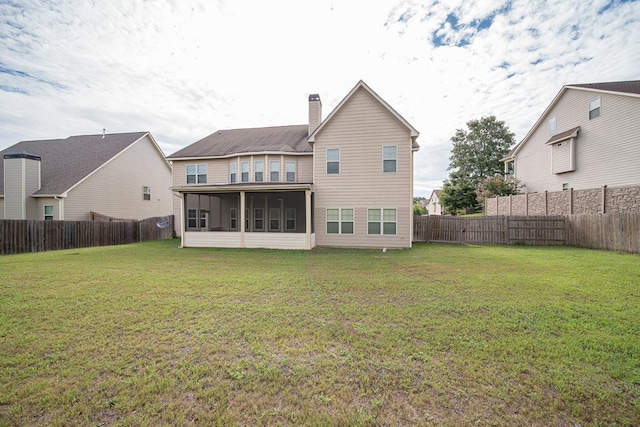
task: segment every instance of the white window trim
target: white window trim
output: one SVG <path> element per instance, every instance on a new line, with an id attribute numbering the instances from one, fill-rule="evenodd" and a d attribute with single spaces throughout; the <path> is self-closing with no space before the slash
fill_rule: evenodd
<path id="1" fill-rule="evenodd" d="M 269 207 L 268 211 L 269 217 L 269 224 L 268 231 L 272 232 L 281 231 L 281 209 L 278 207 Z M 272 228 L 272 221 L 277 221 L 278 226 L 276 227 L 278 228 Z M 272 211 L 276 211 L 277 209 L 277 216 L 272 216 Z"/>
<path id="2" fill-rule="evenodd" d="M 265 160 L 261 159 L 259 160 L 255 160 L 254 163 L 254 176 L 253 181 L 256 182 L 264 182 L 264 161 Z M 262 175 L 262 179 L 260 180 L 257 179 L 257 173 L 261 173 Z M 258 170 L 257 164 L 261 164 L 261 170 Z"/>
<path id="3" fill-rule="evenodd" d="M 325 170 L 325 174 L 328 175 L 340 175 L 341 163 L 341 149 L 339 148 L 327 148 L 325 154 L 326 165 Z M 328 158 L 328 154 L 330 150 L 334 150 L 337 151 L 338 155 L 338 159 L 336 160 L 332 160 L 330 161 Z M 328 171 L 330 162 L 333 163 L 337 163 L 338 165 L 338 171 L 334 173 L 333 172 L 331 173 Z"/>
<path id="4" fill-rule="evenodd" d="M 385 173 L 397 173 L 398 171 L 398 146 L 396 145 L 386 145 L 382 147 L 382 172 Z M 395 149 L 395 157 L 391 158 L 386 158 L 384 153 L 386 147 L 394 147 Z M 393 160 L 395 163 L 394 171 L 385 171 L 384 165 L 386 160 Z"/>
<path id="5" fill-rule="evenodd" d="M 240 164 L 240 182 L 249 182 L 250 174 L 250 162 L 248 161 L 241 161 Z M 244 178 L 245 172 L 246 174 L 246 181 Z M 246 172 L 244 169 L 245 164 L 246 166 Z"/>
<path id="6" fill-rule="evenodd" d="M 230 162 L 229 163 L 229 182 L 232 183 L 236 183 L 238 182 L 237 177 L 237 162 L 238 161 L 234 160 Z"/>
<path id="7" fill-rule="evenodd" d="M 601 97 L 597 97 L 592 99 L 589 101 L 589 120 L 593 120 L 601 116 L 602 114 L 602 102 Z M 591 107 L 591 103 L 595 101 L 598 101 L 598 105 L 597 107 L 592 109 Z M 598 112 L 598 115 L 594 117 L 591 117 L 591 112 L 596 110 L 597 108 Z"/>
<path id="8" fill-rule="evenodd" d="M 297 166 L 296 161 L 292 160 L 288 160 L 286 161 L 285 162 L 285 181 L 288 182 L 296 182 L 297 168 Z M 289 181 L 289 173 L 293 173 L 293 179 Z M 289 165 L 293 165 L 293 171 L 289 171 Z"/>
<path id="9" fill-rule="evenodd" d="M 150 201 L 151 199 L 151 187 L 149 186 L 143 186 L 143 200 L 146 201 Z"/>
<path id="10" fill-rule="evenodd" d="M 355 212 L 355 208 L 348 207 L 350 208 L 326 208 L 325 215 L 325 233 L 328 235 L 356 235 Z M 329 222 L 338 222 L 338 233 L 329 233 L 327 230 L 327 226 Z M 328 216 L 328 210 L 338 210 L 338 221 L 329 221 Z M 352 223 L 352 233 L 343 233 L 343 223 Z M 352 215 L 351 220 L 343 219 L 343 211 L 350 210 Z"/>
<path id="11" fill-rule="evenodd" d="M 264 231 L 265 229 L 265 225 L 264 208 L 254 208 L 254 218 L 253 216 L 254 225 L 253 229 L 256 231 Z M 257 220 L 262 221 L 262 226 L 260 227 L 256 226 L 256 221 L 259 221 Z M 261 211 L 261 215 L 262 216 L 258 217 L 257 212 Z"/>
<path id="12" fill-rule="evenodd" d="M 398 232 L 398 212 L 397 208 L 367 208 L 367 234 L 371 236 L 397 236 Z M 388 234 L 384 233 L 384 227 L 385 223 L 395 223 L 395 234 Z M 391 210 L 395 211 L 395 221 L 385 221 L 384 216 L 384 210 Z M 380 221 L 373 221 L 369 220 L 369 211 L 376 210 L 380 212 Z M 369 224 L 374 222 L 379 223 L 380 227 L 380 233 L 370 233 Z"/>
<path id="13" fill-rule="evenodd" d="M 275 160 L 269 160 L 269 182 L 280 182 L 281 165 L 279 159 Z M 278 175 L 278 179 L 276 180 L 272 179 L 272 173 L 277 173 Z M 272 164 L 274 163 L 277 162 L 278 166 L 277 170 L 272 169 Z"/>
<path id="14" fill-rule="evenodd" d="M 202 184 L 207 183 L 208 177 L 208 168 L 207 164 L 187 164 L 185 168 L 186 184 Z M 193 166 L 195 169 L 195 173 L 191 174 L 187 172 L 190 166 Z M 194 183 L 189 183 L 189 176 L 194 176 Z M 200 166 L 204 168 L 204 173 L 199 173 Z M 201 176 L 203 178 L 201 181 Z"/>
<path id="15" fill-rule="evenodd" d="M 237 230 L 238 228 L 238 221 L 237 208 L 233 207 L 235 208 L 230 208 L 230 218 L 229 216 L 230 223 L 229 221 L 230 230 Z M 235 220 L 235 226 L 233 225 Z"/>
<path id="16" fill-rule="evenodd" d="M 43 210 L 44 220 L 54 220 L 54 214 L 55 210 L 53 205 L 45 205 L 44 207 L 43 205 Z M 49 214 L 47 214 L 47 208 L 51 208 L 51 213 Z"/>
<path id="17" fill-rule="evenodd" d="M 297 220 L 296 222 L 297 213 L 296 208 L 285 208 L 285 231 L 295 231 L 297 228 Z M 288 225 L 288 222 L 293 219 L 293 226 L 291 229 Z M 289 218 L 287 214 L 292 211 L 293 213 L 293 217 Z"/>

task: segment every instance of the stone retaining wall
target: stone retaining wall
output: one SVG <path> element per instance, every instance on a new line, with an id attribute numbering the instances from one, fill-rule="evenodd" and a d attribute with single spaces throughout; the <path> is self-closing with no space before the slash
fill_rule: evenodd
<path id="1" fill-rule="evenodd" d="M 563 191 L 535 193 L 526 193 L 515 195 L 490 198 L 485 201 L 485 212 L 486 216 L 499 215 L 560 215 L 606 213 L 640 212 L 640 186 L 626 187 L 610 187 L 604 186 L 599 188 L 579 190 L 568 189 Z"/>

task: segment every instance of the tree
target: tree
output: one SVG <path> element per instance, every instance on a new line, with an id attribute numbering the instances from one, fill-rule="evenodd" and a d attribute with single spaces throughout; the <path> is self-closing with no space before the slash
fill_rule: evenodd
<path id="1" fill-rule="evenodd" d="M 451 139 L 453 146 L 450 158 L 449 170 L 455 171 L 458 179 L 463 179 L 474 186 L 478 185 L 482 179 L 502 173 L 504 169 L 502 160 L 516 140 L 514 133 L 510 132 L 504 121 L 498 121 L 495 116 L 489 116 L 467 122 L 468 130 L 458 129 Z M 451 179 L 455 183 L 457 179 Z"/>
<path id="2" fill-rule="evenodd" d="M 503 170 L 503 164 L 501 160 L 509 151 L 515 140 L 515 136 L 502 121 L 497 120 L 495 116 L 489 116 L 467 122 L 467 129 L 458 129 L 451 138 L 453 145 L 450 158 L 450 164 L 448 170 L 451 170 L 448 180 L 442 188 L 445 194 L 444 201 L 441 194 L 440 202 L 451 211 L 462 209 L 474 209 L 477 205 L 477 198 L 475 192 L 481 182 L 486 178 L 501 174 Z M 464 206 L 458 206 L 461 202 Z M 470 192 L 474 193 L 472 198 Z M 448 191 L 444 191 L 448 187 Z"/>
<path id="3" fill-rule="evenodd" d="M 414 203 L 413 206 L 413 212 L 414 216 L 419 216 L 424 215 L 428 213 L 428 210 L 420 205 L 419 203 Z"/>
<path id="4" fill-rule="evenodd" d="M 461 210 L 474 210 L 477 204 L 475 188 L 463 182 L 456 184 L 449 181 L 445 181 L 439 197 L 440 204 L 445 208 L 446 213 L 455 214 Z"/>
<path id="5" fill-rule="evenodd" d="M 497 175 L 485 178 L 480 183 L 476 191 L 477 201 L 482 204 L 487 198 L 497 196 L 505 196 L 515 194 L 517 194 L 522 187 L 522 183 L 518 180 L 514 178 L 506 178 L 501 175 Z"/>

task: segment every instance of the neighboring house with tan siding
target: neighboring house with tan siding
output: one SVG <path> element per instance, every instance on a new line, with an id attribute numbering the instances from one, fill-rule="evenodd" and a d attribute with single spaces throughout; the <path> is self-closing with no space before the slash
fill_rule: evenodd
<path id="1" fill-rule="evenodd" d="M 173 190 L 178 196 L 173 203 L 177 232 L 182 236 L 182 246 L 227 247 L 254 247 L 288 249 L 310 249 L 317 246 L 410 248 L 412 241 L 413 213 L 413 154 L 419 148 L 416 142 L 418 132 L 361 80 L 323 121 L 320 96 L 313 94 L 309 96 L 309 124 L 261 128 L 220 130 L 169 156 L 173 166 Z"/>
<path id="2" fill-rule="evenodd" d="M 536 192 L 595 188 L 603 186 L 627 186 L 640 184 L 640 103 L 640 80 L 632 81 L 567 85 L 563 87 L 525 137 L 504 159 L 505 171 L 521 181 L 524 185 L 523 192 Z"/>
<path id="3" fill-rule="evenodd" d="M 0 167 L 0 219 L 61 220 L 91 221 L 91 212 L 122 219 L 139 219 L 172 214 L 171 166 L 149 132 L 73 136 L 65 139 L 22 141 L 0 152 L 2 159 Z"/>

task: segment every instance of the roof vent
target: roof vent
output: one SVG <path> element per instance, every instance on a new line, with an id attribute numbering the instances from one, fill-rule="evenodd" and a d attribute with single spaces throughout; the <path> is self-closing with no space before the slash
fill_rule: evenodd
<path id="1" fill-rule="evenodd" d="M 103 128 L 102 139 L 104 139 L 106 135 L 106 130 L 107 129 Z"/>
<path id="2" fill-rule="evenodd" d="M 309 101 L 320 101 L 320 97 L 319 94 L 310 94 L 309 97 Z"/>

